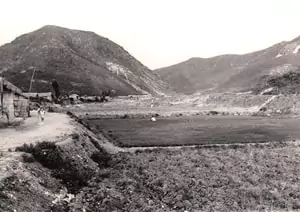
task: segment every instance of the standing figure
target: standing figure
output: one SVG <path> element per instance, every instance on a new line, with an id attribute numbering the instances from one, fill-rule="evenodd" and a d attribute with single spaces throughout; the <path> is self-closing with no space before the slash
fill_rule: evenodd
<path id="1" fill-rule="evenodd" d="M 41 114 L 41 108 L 42 107 L 38 106 L 37 113 L 38 117 L 37 115 L 38 120 L 40 120 Z"/>
<path id="2" fill-rule="evenodd" d="M 41 107 L 40 114 L 41 121 L 43 124 L 45 115 L 45 110 L 42 108 Z"/>

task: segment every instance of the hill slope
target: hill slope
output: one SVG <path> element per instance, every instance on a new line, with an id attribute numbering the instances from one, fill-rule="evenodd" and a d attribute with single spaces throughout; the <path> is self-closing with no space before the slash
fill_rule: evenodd
<path id="1" fill-rule="evenodd" d="M 260 93 L 269 88 L 273 92 L 287 93 L 300 92 L 300 84 L 294 77 L 300 74 L 300 37 L 288 42 L 282 42 L 263 50 L 243 55 L 223 55 L 211 58 L 192 58 L 184 62 L 168 67 L 158 69 L 157 73 L 172 86 L 178 92 L 184 93 L 205 92 L 242 92 L 251 91 L 254 93 Z M 292 75 L 293 80 L 288 76 Z"/>
<path id="2" fill-rule="evenodd" d="M 121 47 L 108 39 L 91 32 L 75 30 L 54 26 L 46 26 L 33 32 L 20 36 L 10 43 L 0 47 L 0 74 L 25 91 L 29 89 L 29 83 L 34 69 L 36 69 L 32 92 L 44 92 L 49 91 L 52 79 L 57 79 L 63 93 L 76 93 L 92 95 L 97 95 L 103 90 L 108 89 L 112 89 L 116 90 L 117 95 L 140 94 L 161 94 L 167 89 L 168 85 L 161 80 L 157 75 L 142 64 Z"/>

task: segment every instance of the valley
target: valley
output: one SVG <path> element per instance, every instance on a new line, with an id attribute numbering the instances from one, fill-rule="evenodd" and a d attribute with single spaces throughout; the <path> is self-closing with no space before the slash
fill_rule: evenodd
<path id="1" fill-rule="evenodd" d="M 0 211 L 48 212 L 53 211 L 61 212 L 152 211 L 162 212 L 185 211 L 300 211 L 300 180 L 299 176 L 300 154 L 300 109 L 299 52 L 300 38 L 278 43 L 265 49 L 243 55 L 222 55 L 210 58 L 195 57 L 177 64 L 155 70 L 151 70 L 140 62 L 121 46 L 108 39 L 93 32 L 65 28 L 52 25 L 48 25 L 18 37 L 11 42 L 0 47 L 0 75 L 9 81 L 1 86 L 1 92 L 10 97 L 1 102 L 2 110 L 0 134 Z M 24 98 L 31 116 L 17 117 L 6 117 L 4 112 L 17 109 L 17 98 Z M 32 91 L 35 98 L 27 99 L 23 92 Z M 40 106 L 47 110 L 42 120 L 39 111 Z M 49 99 L 39 99 L 38 94 L 48 95 Z M 54 79 L 59 85 L 55 90 L 52 83 Z M 112 95 L 103 95 L 108 91 L 114 91 Z"/>

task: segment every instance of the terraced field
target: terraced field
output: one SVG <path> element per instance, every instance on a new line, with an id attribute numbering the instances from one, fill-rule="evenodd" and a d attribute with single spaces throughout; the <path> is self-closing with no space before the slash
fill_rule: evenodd
<path id="1" fill-rule="evenodd" d="M 158 118 L 156 122 L 152 122 L 147 119 L 106 119 L 88 120 L 88 122 L 112 141 L 120 146 L 125 147 L 152 146 L 169 146 L 192 145 L 217 144 L 246 143 L 259 143 L 275 141 L 284 141 L 300 139 L 300 120 L 288 118 L 280 118 L 232 116 L 194 116 L 192 117 L 180 117 Z"/>

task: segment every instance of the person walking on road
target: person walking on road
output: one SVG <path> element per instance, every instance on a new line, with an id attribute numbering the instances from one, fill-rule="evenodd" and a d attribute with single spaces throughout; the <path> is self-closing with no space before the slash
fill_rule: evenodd
<path id="1" fill-rule="evenodd" d="M 45 109 L 44 111 L 43 107 L 39 107 L 37 111 L 38 115 L 38 118 L 41 122 L 42 124 L 44 122 L 45 116 Z"/>
<path id="2" fill-rule="evenodd" d="M 41 108 L 40 113 L 41 122 L 43 123 L 45 118 L 45 112 L 44 108 Z"/>

